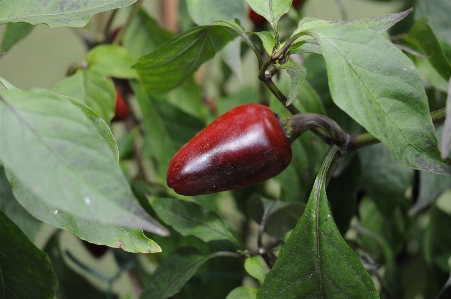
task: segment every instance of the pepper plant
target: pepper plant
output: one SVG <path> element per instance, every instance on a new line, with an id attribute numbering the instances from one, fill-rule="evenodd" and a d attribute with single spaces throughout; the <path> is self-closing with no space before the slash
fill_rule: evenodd
<path id="1" fill-rule="evenodd" d="M 272 298 L 449 298 L 451 292 L 451 194 L 451 125 L 447 113 L 451 100 L 451 2 L 445 0 L 404 1 L 406 10 L 372 18 L 348 19 L 341 1 L 342 21 L 325 21 L 306 15 L 307 1 L 275 0 L 179 0 L 179 32 L 175 33 L 163 29 L 145 7 L 146 1 L 4 0 L 0 2 L 0 22 L 5 28 L 0 47 L 5 58 L 18 42 L 33 33 L 34 25 L 85 27 L 77 31 L 86 48 L 86 58 L 67 66 L 67 75 L 51 88 L 18 89 L 5 72 L 0 79 L 0 238 L 0 298 Z M 100 13 L 107 17 L 102 31 L 95 30 L 88 23 L 91 16 Z M 127 17 L 116 30 L 118 10 Z"/>

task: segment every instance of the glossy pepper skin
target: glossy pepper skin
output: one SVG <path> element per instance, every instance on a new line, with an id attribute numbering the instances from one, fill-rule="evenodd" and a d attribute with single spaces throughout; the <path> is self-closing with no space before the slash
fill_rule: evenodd
<path id="1" fill-rule="evenodd" d="M 232 109 L 217 119 L 195 136 L 179 150 L 170 162 L 167 177 L 167 184 L 178 193 L 184 195 L 201 195 L 244 187 L 264 181 L 280 173 L 289 165 L 292 155 L 291 147 L 288 140 L 278 119 L 268 107 L 257 104 L 245 104 Z"/>

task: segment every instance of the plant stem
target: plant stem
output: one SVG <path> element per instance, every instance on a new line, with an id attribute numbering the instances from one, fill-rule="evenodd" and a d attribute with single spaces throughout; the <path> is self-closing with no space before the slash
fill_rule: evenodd
<path id="1" fill-rule="evenodd" d="M 116 17 L 118 10 L 118 9 L 113 10 L 113 11 L 109 17 L 104 29 L 104 35 L 105 37 L 108 36 L 109 32 L 111 31 L 111 27 L 115 17 Z"/>
<path id="2" fill-rule="evenodd" d="M 289 137 L 292 143 L 295 139 L 306 131 L 313 128 L 319 128 L 325 131 L 331 135 L 322 134 L 321 136 L 326 143 L 331 144 L 335 144 L 341 149 L 342 153 L 346 153 L 348 150 L 348 144 L 350 139 L 350 135 L 344 131 L 342 129 L 335 121 L 326 116 L 318 114 L 312 113 L 303 113 L 288 117 L 288 127 L 292 129 L 291 133 Z"/>
<path id="3" fill-rule="evenodd" d="M 133 9 L 128 18 L 126 22 L 122 28 L 119 32 L 112 43 L 114 45 L 118 45 L 120 44 L 125 33 L 128 28 L 134 19 L 140 8 L 143 1 L 144 0 L 138 0 L 133 7 Z"/>
<path id="4" fill-rule="evenodd" d="M 431 112 L 431 117 L 433 121 L 434 124 L 442 122 L 446 117 L 446 107 L 444 108 L 442 108 L 435 111 Z"/>

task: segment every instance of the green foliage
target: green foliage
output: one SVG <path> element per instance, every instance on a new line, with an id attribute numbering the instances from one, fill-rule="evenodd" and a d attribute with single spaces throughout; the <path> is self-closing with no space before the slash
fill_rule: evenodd
<path id="1" fill-rule="evenodd" d="M 50 90 L 42 88 L 20 90 L 21 82 L 0 81 L 0 297 L 35 298 L 243 298 L 448 298 L 450 294 L 451 162 L 450 158 L 451 122 L 445 115 L 451 111 L 451 6 L 449 0 L 417 0 L 410 21 L 403 20 L 412 12 L 411 1 L 403 0 L 406 11 L 350 20 L 324 21 L 321 13 L 331 5 L 318 4 L 316 19 L 310 16 L 312 1 L 268 0 L 182 0 L 174 12 L 166 2 L 122 0 L 83 1 L 41 0 L 21 1 L 4 0 L 0 2 L 2 76 L 8 78 L 7 58 L 24 38 L 40 34 L 33 25 L 85 27 L 74 31 L 86 48 L 83 59 L 66 66 L 68 70 Z M 265 182 L 235 190 L 187 198 L 177 194 L 166 185 L 168 166 L 175 152 L 212 121 L 239 104 L 258 103 L 269 106 L 278 117 L 292 145 L 292 162 L 281 174 Z M 118 122 L 118 94 L 123 97 L 132 115 Z M 161 26 L 178 15 L 177 33 Z M 390 37 L 388 30 L 398 22 L 401 33 Z M 370 7 L 390 7 L 383 0 Z M 27 55 L 42 56 L 31 47 Z M 343 17 L 350 7 L 342 6 Z"/>
<path id="2" fill-rule="evenodd" d="M 13 0 L 3 0 L 0 4 L 0 24 L 7 23 L 24 22 L 32 24 L 46 24 L 52 27 L 71 26 L 76 27 L 80 27 L 84 26 L 92 15 L 100 12 L 127 6 L 135 2 L 137 0 L 111 0 L 89 1 L 82 2 L 75 0 L 52 0 L 48 1 L 38 0 L 34 0 L 25 2 Z"/>
<path id="3" fill-rule="evenodd" d="M 195 71 L 199 68 L 201 64 L 210 59 L 230 41 L 235 37 L 234 32 L 226 27 L 216 25 L 211 26 L 198 26 L 179 35 L 153 52 L 139 59 L 134 66 L 147 93 L 164 93 L 180 85 Z"/>
<path id="4" fill-rule="evenodd" d="M 152 197 L 149 199 L 152 207 L 162 220 L 184 236 L 193 235 L 206 242 L 214 240 L 228 240 L 236 244 L 237 242 L 225 223 L 216 213 L 209 211 L 197 204 L 170 198 L 160 198 Z"/>
<path id="5" fill-rule="evenodd" d="M 314 297 L 349 298 L 360 298 L 364 293 L 366 298 L 377 298 L 378 294 L 369 276 L 356 255 L 342 238 L 331 216 L 325 189 L 325 182 L 329 167 L 333 160 L 338 148 L 332 147 L 325 159 L 316 179 L 306 208 L 296 227 L 283 247 L 274 266 L 257 294 L 257 298 L 276 298 L 299 297 L 303 298 Z M 303 265 L 299 267 L 293 267 L 293 265 Z"/>
<path id="6" fill-rule="evenodd" d="M 53 298 L 53 294 L 57 284 L 57 280 L 52 270 L 48 256 L 37 248 L 9 218 L 0 211 L 0 220 L 2 224 L 2 229 L 0 232 L 0 237 L 2 241 L 0 260 L 2 278 L 0 281 L 0 286 L 2 297 L 7 298 Z"/>
<path id="7" fill-rule="evenodd" d="M 105 121 L 110 121 L 114 115 L 114 106 L 116 98 L 113 81 L 95 70 L 80 70 L 73 75 L 62 80 L 52 89 L 61 95 L 65 95 L 76 99 L 90 107 Z"/>

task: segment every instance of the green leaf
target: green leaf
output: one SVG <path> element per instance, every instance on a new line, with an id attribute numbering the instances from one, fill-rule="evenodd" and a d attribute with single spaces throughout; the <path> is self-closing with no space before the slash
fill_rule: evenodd
<path id="1" fill-rule="evenodd" d="M 218 20 L 220 21 L 215 22 L 215 24 L 228 27 L 229 28 L 233 30 L 236 34 L 240 35 L 243 39 L 253 51 L 255 54 L 258 61 L 259 65 L 262 65 L 263 63 L 260 51 L 249 37 L 245 31 L 245 29 L 239 24 L 238 24 L 236 20 L 232 21 L 222 20 Z"/>
<path id="2" fill-rule="evenodd" d="M 438 38 L 446 41 L 451 45 L 451 36 L 449 33 L 449 28 L 451 28 L 451 20 L 449 17 L 451 14 L 451 2 L 447 0 L 417 0 L 415 6 L 415 19 L 419 19 L 425 17 L 429 19 L 430 25 L 433 30 Z"/>
<path id="3" fill-rule="evenodd" d="M 0 167 L 0 210 L 4 212 L 8 218 L 10 218 L 25 234 L 30 240 L 34 240 L 35 236 L 39 232 L 42 223 L 34 217 L 30 215 L 30 213 L 20 205 L 13 195 L 10 184 L 7 179 L 4 171 L 3 167 Z"/>
<path id="4" fill-rule="evenodd" d="M 265 228 L 265 232 L 280 239 L 284 239 L 287 233 L 295 227 L 305 208 L 305 204 L 296 202 L 295 203 L 291 203 L 275 200 L 270 200 L 257 195 L 251 197 L 247 202 L 247 211 L 252 219 L 258 223 L 261 223 L 263 216 L 266 212 L 267 216 Z"/>
<path id="5" fill-rule="evenodd" d="M 119 156 L 118 147 L 115 140 L 113 135 L 109 127 L 101 117 L 89 107 L 83 103 L 77 100 L 72 98 L 68 98 L 70 102 L 79 108 L 88 118 L 94 125 L 98 132 L 109 147 L 115 157 L 117 162 L 119 161 Z"/>
<path id="6" fill-rule="evenodd" d="M 173 33 L 165 30 L 159 26 L 157 22 L 142 9 L 140 9 L 127 30 L 124 36 L 123 41 L 124 46 L 133 58 L 138 58 L 147 54 L 148 54 L 174 37 Z"/>
<path id="7" fill-rule="evenodd" d="M 22 184 L 14 175 L 7 171 L 8 178 L 11 184 L 15 197 L 26 210 L 36 218 L 47 223 L 59 228 L 72 232 L 81 239 L 99 245 L 104 245 L 115 248 L 120 248 L 129 252 L 150 253 L 161 252 L 160 246 L 144 235 L 141 229 L 135 229 L 114 225 L 105 224 L 94 220 L 88 220 L 82 217 L 75 215 L 69 211 L 65 212 L 48 204 L 34 194 Z"/>
<path id="8" fill-rule="evenodd" d="M 110 0 L 88 1 L 81 2 L 77 0 L 52 0 L 43 2 L 40 0 L 30 0 L 25 2 L 14 0 L 2 0 L 0 3 L 0 24 L 11 22 L 24 22 L 34 24 L 46 24 L 52 27 L 70 26 L 75 27 L 82 27 L 86 25 L 90 17 L 97 13 L 127 6 L 135 2 L 137 0 Z"/>
<path id="9" fill-rule="evenodd" d="M 30 34 L 34 26 L 31 25 L 26 23 L 9 23 L 6 28 L 2 41 L 0 48 L 1 49 L 6 52 L 13 47 L 16 43 L 20 41 Z"/>
<path id="10" fill-rule="evenodd" d="M 389 150 L 383 144 L 378 144 L 373 146 L 364 148 L 358 152 L 361 158 L 362 176 L 361 175 L 362 186 L 367 193 L 374 201 L 381 212 L 386 216 L 390 218 L 396 207 L 407 198 L 405 196 L 407 189 L 411 186 L 413 179 L 413 170 L 405 167 L 400 164 Z"/>
<path id="11" fill-rule="evenodd" d="M 235 32 L 226 26 L 216 25 L 211 26 L 199 26 L 184 32 L 149 54 L 139 59 L 137 63 L 133 66 L 137 71 L 139 77 L 144 89 L 149 93 L 164 93 L 180 85 L 193 73 L 199 68 L 201 64 L 210 59 L 230 41 L 236 36 Z"/>
<path id="12" fill-rule="evenodd" d="M 61 95 L 65 95 L 76 99 L 90 107 L 93 110 L 104 120 L 108 122 L 113 118 L 115 109 L 116 94 L 112 80 L 98 72 L 88 69 L 86 70 L 78 70 L 75 74 L 60 81 L 52 89 Z"/>
<path id="13" fill-rule="evenodd" d="M 250 257 L 246 258 L 244 265 L 244 267 L 247 273 L 258 280 L 262 285 L 264 281 L 266 276 L 266 269 L 261 258 L 262 257 L 253 256 L 255 257 Z"/>
<path id="14" fill-rule="evenodd" d="M 359 214 L 361 218 L 361 225 L 375 234 L 383 238 L 395 255 L 401 251 L 409 235 L 411 220 L 406 214 L 406 208 L 401 205 L 396 206 L 390 216 L 384 215 L 381 213 L 374 200 L 368 197 L 366 197 L 361 200 L 359 208 Z M 362 237 L 362 241 L 366 250 L 370 253 L 373 258 L 378 262 L 384 260 L 384 249 L 380 247 L 380 244 L 372 238 Z"/>
<path id="15" fill-rule="evenodd" d="M 441 209 L 438 205 L 434 205 L 429 213 L 430 217 L 430 221 L 427 227 L 424 242 L 425 257 L 428 263 L 444 272 L 449 273 L 451 270 L 450 266 L 447 261 L 451 255 L 451 236 L 446 228 L 450 227 L 451 223 L 451 214 Z M 451 202 L 451 193 L 447 192 L 441 200 L 446 201 L 449 206 Z"/>
<path id="16" fill-rule="evenodd" d="M 338 175 L 334 173 L 327 187 L 327 192 L 333 217 L 338 228 L 342 236 L 344 237 L 349 228 L 351 220 L 355 215 L 357 204 L 357 194 L 361 179 L 361 167 L 360 160 L 357 155 L 351 156 L 352 154 L 344 157 L 339 163 L 345 162 L 347 156 L 351 160 L 347 166 Z M 336 170 L 342 165 L 338 164 Z"/>
<path id="17" fill-rule="evenodd" d="M 411 7 L 410 9 L 397 13 L 387 15 L 379 17 L 365 18 L 349 20 L 343 20 L 329 22 L 332 24 L 343 25 L 352 25 L 364 28 L 367 28 L 381 34 L 398 22 L 402 20 L 414 10 Z"/>
<path id="18" fill-rule="evenodd" d="M 379 298 L 373 283 L 357 256 L 348 246 L 341 236 L 331 216 L 325 191 L 325 182 L 329 166 L 338 150 L 334 145 L 326 157 L 318 174 L 305 211 L 291 235 L 283 247 L 274 266 L 267 276 L 257 295 L 257 298 L 305 298 L 309 297 L 338 298 Z"/>
<path id="19" fill-rule="evenodd" d="M 201 91 L 190 78 L 185 84 L 164 95 L 157 96 L 145 94 L 140 85 L 136 82 L 132 82 L 132 87 L 137 98 L 142 114 L 142 120 L 145 126 L 145 143 L 143 149 L 143 155 L 152 158 L 154 163 L 158 178 L 162 184 L 166 185 L 166 176 L 169 163 L 176 152 L 180 148 L 196 134 L 205 127 L 205 121 L 199 119 L 205 112 L 205 107 L 202 102 Z M 185 101 L 180 101 L 181 97 Z"/>
<path id="20" fill-rule="evenodd" d="M 105 298 L 106 294 L 95 287 L 92 284 L 89 280 L 75 271 L 68 265 L 64 259 L 64 252 L 61 251 L 60 244 L 60 238 L 61 234 L 55 233 L 46 244 L 44 251 L 48 254 L 59 283 L 55 293 L 55 298 L 62 299 L 77 299 L 81 296 L 85 299 L 92 299 Z M 112 299 L 116 299 L 119 297 L 115 295 L 108 297 Z"/>
<path id="21" fill-rule="evenodd" d="M 330 89 L 334 102 L 343 110 L 389 148 L 399 161 L 406 166 L 436 173 L 451 174 L 450 162 L 441 159 L 434 128 L 429 112 L 428 102 L 423 85 L 411 61 L 386 39 L 375 32 L 368 29 L 351 26 L 327 27 L 310 29 L 310 33 L 318 39 L 327 65 Z"/>
<path id="22" fill-rule="evenodd" d="M 18 88 L 17 88 L 10 83 L 6 80 L 5 79 L 0 77 L 0 91 L 3 90 L 18 90 Z"/>
<path id="23" fill-rule="evenodd" d="M 420 212 L 435 202 L 440 195 L 451 187 L 451 177 L 449 176 L 438 175 L 433 173 L 421 172 L 420 175 L 420 183 L 418 199 L 408 212 L 409 215 L 414 215 Z"/>
<path id="24" fill-rule="evenodd" d="M 110 148 L 87 116 L 66 97 L 44 90 L 22 91 L 12 90 L 10 91 L 0 91 L 0 158 L 7 169 L 20 180 L 19 185 L 33 192 L 35 196 L 56 209 L 67 211 L 79 217 L 106 223 L 130 227 L 143 228 L 154 233 L 166 235 L 167 231 L 152 218 L 145 213 L 134 197 Z"/>
<path id="25" fill-rule="evenodd" d="M 446 116 L 443 128 L 443 132 L 441 136 L 440 146 L 441 156 L 444 160 L 449 155 L 451 147 L 451 76 L 448 83 L 448 88 L 446 104 Z"/>
<path id="26" fill-rule="evenodd" d="M 224 221 L 215 212 L 210 211 L 195 203 L 171 198 L 159 198 L 152 195 L 149 200 L 152 207 L 160 218 L 167 224 L 173 227 L 178 232 L 184 236 L 193 235 L 206 242 L 216 240 L 228 240 L 238 245 L 238 243 Z"/>
<path id="27" fill-rule="evenodd" d="M 253 33 L 255 34 L 259 37 L 263 44 L 264 49 L 265 49 L 268 55 L 272 55 L 274 47 L 275 47 L 275 39 L 274 35 L 270 32 L 264 31 L 260 31 L 262 32 L 257 32 Z"/>
<path id="28" fill-rule="evenodd" d="M 289 106 L 297 96 L 299 92 L 302 88 L 306 80 L 307 71 L 305 67 L 296 63 L 292 62 L 288 62 L 288 63 L 281 65 L 281 68 L 286 70 L 286 71 L 289 75 L 291 80 L 291 84 L 290 91 L 286 104 L 286 106 Z"/>
<path id="29" fill-rule="evenodd" d="M 227 299 L 256 299 L 257 291 L 259 290 L 243 286 L 240 287 L 238 287 L 231 291 L 226 298 Z"/>
<path id="30" fill-rule="evenodd" d="M 144 284 L 146 286 L 144 291 L 140 298 L 143 299 L 165 299 L 179 292 L 182 287 L 194 274 L 198 269 L 201 266 L 211 258 L 219 256 L 228 256 L 231 254 L 227 252 L 218 252 L 207 255 L 202 254 L 192 247 L 181 247 L 172 253 L 161 263 L 151 277 L 150 275 L 148 282 Z"/>
<path id="31" fill-rule="evenodd" d="M 0 287 L 2 298 L 34 298 L 38 299 L 43 298 L 54 298 L 54 293 L 57 286 L 57 278 L 52 270 L 48 256 L 37 248 L 15 224 L 0 211 L 0 221 L 2 229 L 0 231 L 0 238 L 2 244 L 0 248 Z"/>
<path id="32" fill-rule="evenodd" d="M 243 22 L 245 18 L 245 7 L 242 0 L 230 0 L 226 1 L 220 0 L 187 0 L 187 5 L 189 14 L 192 20 L 198 25 L 210 25 L 214 22 L 221 19 L 230 20 L 237 19 Z"/>
<path id="33" fill-rule="evenodd" d="M 393 253 L 392 249 L 382 236 L 378 235 L 378 234 L 364 228 L 358 226 L 357 231 L 358 233 L 372 239 L 380 248 L 384 255 L 384 261 L 385 269 L 384 278 L 386 282 L 388 287 L 396 298 L 403 298 L 403 282 L 401 276 L 400 270 L 397 265 L 396 260 L 395 254 Z"/>
<path id="34" fill-rule="evenodd" d="M 87 54 L 86 59 L 90 70 L 96 71 L 104 75 L 113 77 L 118 78 L 129 79 L 138 78 L 135 70 L 131 68 L 136 61 L 128 52 L 125 48 L 117 45 L 99 45 L 94 48 Z"/>
<path id="35" fill-rule="evenodd" d="M 290 38 L 313 29 L 321 27 L 334 27 L 345 26 L 345 27 L 350 25 L 362 28 L 366 28 L 376 32 L 380 34 L 386 31 L 396 23 L 403 19 L 412 12 L 413 8 L 408 9 L 408 10 L 401 12 L 378 17 L 366 18 L 348 20 L 328 21 L 330 22 L 309 17 L 304 18 L 299 22 L 298 27 L 292 34 Z M 301 35 L 301 39 L 309 37 L 302 37 Z"/>
<path id="36" fill-rule="evenodd" d="M 235 107 L 242 104 L 247 103 L 259 103 L 260 99 L 259 93 L 253 88 L 249 86 L 246 86 L 241 89 L 226 97 L 219 98 L 215 101 L 217 108 L 217 115 L 221 115 Z"/>
<path id="37" fill-rule="evenodd" d="M 292 0 L 246 0 L 250 7 L 258 14 L 264 17 L 271 25 L 275 30 L 277 27 L 277 23 L 280 18 L 289 11 L 290 7 L 291 9 Z"/>
<path id="38" fill-rule="evenodd" d="M 229 42 L 222 50 L 221 52 L 221 56 L 224 61 L 227 65 L 230 68 L 240 81 L 242 80 L 242 75 L 241 52 L 241 43 L 242 41 L 240 37 L 236 37 L 233 41 Z"/>
<path id="39" fill-rule="evenodd" d="M 145 128 L 145 142 L 147 142 L 148 151 L 143 150 L 143 155 L 151 156 L 157 161 L 156 170 L 159 176 L 161 183 L 165 182 L 166 175 L 168 166 L 173 156 L 176 152 L 177 148 L 170 137 L 169 133 L 165 127 L 163 119 L 156 108 L 155 99 L 145 94 L 141 87 L 141 85 L 136 82 L 132 82 L 132 87 L 137 99 L 143 116 L 143 120 Z"/>
<path id="40" fill-rule="evenodd" d="M 194 76 L 190 76 L 181 86 L 172 90 L 164 95 L 157 97 L 162 102 L 166 102 L 179 109 L 185 113 L 199 120 L 204 122 L 208 113 L 207 108 L 203 101 L 203 96 L 204 98 L 202 87 L 195 83 Z M 179 100 L 183 98 L 183 101 Z M 178 119 L 179 122 L 182 119 Z"/>
<path id="41" fill-rule="evenodd" d="M 449 80 L 451 76 L 451 64 L 447 59 L 437 38 L 429 25 L 429 21 L 425 17 L 415 21 L 414 25 L 409 31 L 409 36 L 412 36 L 418 43 L 421 48 L 421 52 L 429 56 L 430 56 L 429 60 L 432 65 L 440 74 L 445 80 Z"/>

